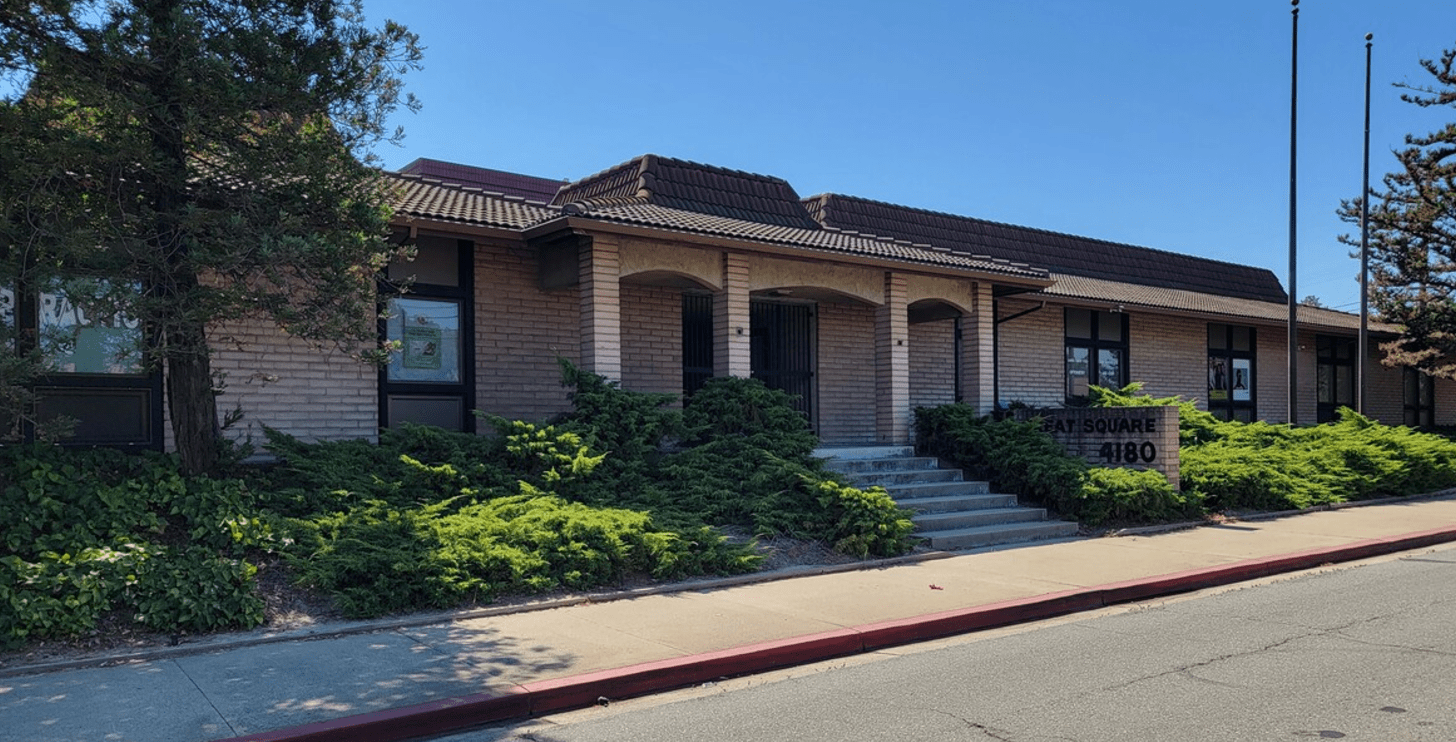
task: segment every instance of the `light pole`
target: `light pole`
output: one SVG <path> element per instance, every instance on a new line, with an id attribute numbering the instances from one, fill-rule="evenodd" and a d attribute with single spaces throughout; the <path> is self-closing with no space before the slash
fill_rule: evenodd
<path id="1" fill-rule="evenodd" d="M 1296 143 L 1297 117 L 1297 53 L 1299 0 L 1292 0 L 1292 39 L 1290 139 L 1289 234 L 1288 321 L 1288 421 L 1290 425 L 1298 425 L 1298 398 L 1297 365 L 1298 345 L 1296 272 L 1297 268 L 1296 245 Z"/>
<path id="2" fill-rule="evenodd" d="M 1364 131 L 1361 212 L 1361 238 L 1360 255 L 1361 263 L 1360 286 L 1361 297 L 1360 306 L 1360 323 L 1357 366 L 1357 412 L 1365 415 L 1368 350 L 1368 277 L 1369 267 L 1368 242 L 1370 131 L 1371 77 L 1371 61 L 1373 41 L 1373 34 L 1367 33 L 1365 37 L 1366 43 Z"/>

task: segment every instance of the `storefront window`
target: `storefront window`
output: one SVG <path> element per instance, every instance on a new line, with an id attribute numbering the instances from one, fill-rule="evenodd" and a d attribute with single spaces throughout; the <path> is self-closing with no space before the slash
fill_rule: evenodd
<path id="1" fill-rule="evenodd" d="M 1207 402 L 1209 411 L 1224 420 L 1252 421 L 1255 417 L 1255 361 L 1255 328 L 1213 323 L 1208 326 L 1208 391 Z"/>
<path id="2" fill-rule="evenodd" d="M 1411 427 L 1429 428 L 1435 426 L 1434 411 L 1434 378 L 1414 368 L 1405 367 L 1403 371 L 1403 392 L 1404 424 Z"/>
<path id="3" fill-rule="evenodd" d="M 1066 393 L 1069 404 L 1084 401 L 1088 396 L 1090 384 L 1109 388 L 1120 388 L 1128 384 L 1127 316 L 1121 313 L 1069 308 L 1064 311 Z"/>
<path id="4" fill-rule="evenodd" d="M 1336 420 L 1339 407 L 1355 407 L 1355 373 L 1356 339 L 1330 336 L 1317 336 L 1316 341 L 1317 363 L 1316 367 L 1317 421 L 1322 423 Z"/>

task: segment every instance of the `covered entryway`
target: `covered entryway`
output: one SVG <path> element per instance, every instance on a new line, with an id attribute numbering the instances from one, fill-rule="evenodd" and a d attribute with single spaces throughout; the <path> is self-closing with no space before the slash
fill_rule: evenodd
<path id="1" fill-rule="evenodd" d="M 807 416 L 812 426 L 815 422 L 815 368 L 816 362 L 814 316 L 814 305 L 805 303 L 790 303 L 753 300 L 750 305 L 751 347 L 751 375 L 771 388 L 782 390 L 796 397 L 795 407 Z"/>

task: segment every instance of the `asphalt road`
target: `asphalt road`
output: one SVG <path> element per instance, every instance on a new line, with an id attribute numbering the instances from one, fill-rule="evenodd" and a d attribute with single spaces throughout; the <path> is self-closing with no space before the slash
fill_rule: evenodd
<path id="1" fill-rule="evenodd" d="M 1131 740 L 1210 742 L 1337 739 L 1395 741 L 1456 739 L 1456 548 L 1448 547 L 1161 601 L 714 684 L 660 696 L 439 738 L 439 742 L 649 740 L 702 741 L 747 740 L 998 740 L 1004 742 Z"/>

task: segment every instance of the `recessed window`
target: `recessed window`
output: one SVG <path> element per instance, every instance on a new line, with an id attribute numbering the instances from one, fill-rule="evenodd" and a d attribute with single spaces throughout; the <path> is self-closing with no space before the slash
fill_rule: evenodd
<path id="1" fill-rule="evenodd" d="M 1255 417 L 1256 404 L 1255 371 L 1255 328 L 1217 323 L 1208 324 L 1208 387 L 1207 404 L 1210 412 L 1224 420 L 1252 421 Z"/>
<path id="2" fill-rule="evenodd" d="M 1353 338 L 1326 336 L 1316 336 L 1316 355 L 1317 421 L 1322 423 L 1336 420 L 1339 407 L 1355 407 L 1355 358 L 1357 351 L 1357 340 Z"/>
<path id="3" fill-rule="evenodd" d="M 123 311 L 123 305 L 140 287 L 97 278 L 76 278 L 51 280 L 24 294 L 24 301 L 17 302 L 13 290 L 0 291 L 0 318 L 18 331 L 19 350 L 39 349 L 47 366 L 35 386 L 37 401 L 34 413 L 36 422 L 67 432 L 60 440 L 65 444 L 157 448 L 161 446 L 162 404 L 161 371 L 147 368 L 144 353 L 144 326 Z M 38 432 L 28 428 L 23 433 L 28 437 Z"/>
<path id="4" fill-rule="evenodd" d="M 392 282 L 409 281 L 405 294 L 389 300 L 386 319 L 379 324 L 383 339 L 397 344 L 398 350 L 380 374 L 380 424 L 388 428 L 403 422 L 432 425 L 453 430 L 473 430 L 473 416 L 469 413 L 474 406 L 472 320 L 472 287 L 473 241 L 450 238 L 422 236 L 417 240 L 415 260 L 391 263 L 386 274 Z"/>
<path id="5" fill-rule="evenodd" d="M 1429 428 L 1435 425 L 1434 381 L 1433 377 L 1414 368 L 1407 367 L 1402 370 L 1403 376 L 1403 396 L 1404 424 L 1411 427 Z"/>
<path id="6" fill-rule="evenodd" d="M 1068 308 L 1064 311 L 1066 395 L 1069 402 L 1077 402 L 1086 400 L 1091 384 L 1116 389 L 1128 384 L 1128 367 L 1127 316 L 1123 313 Z"/>

